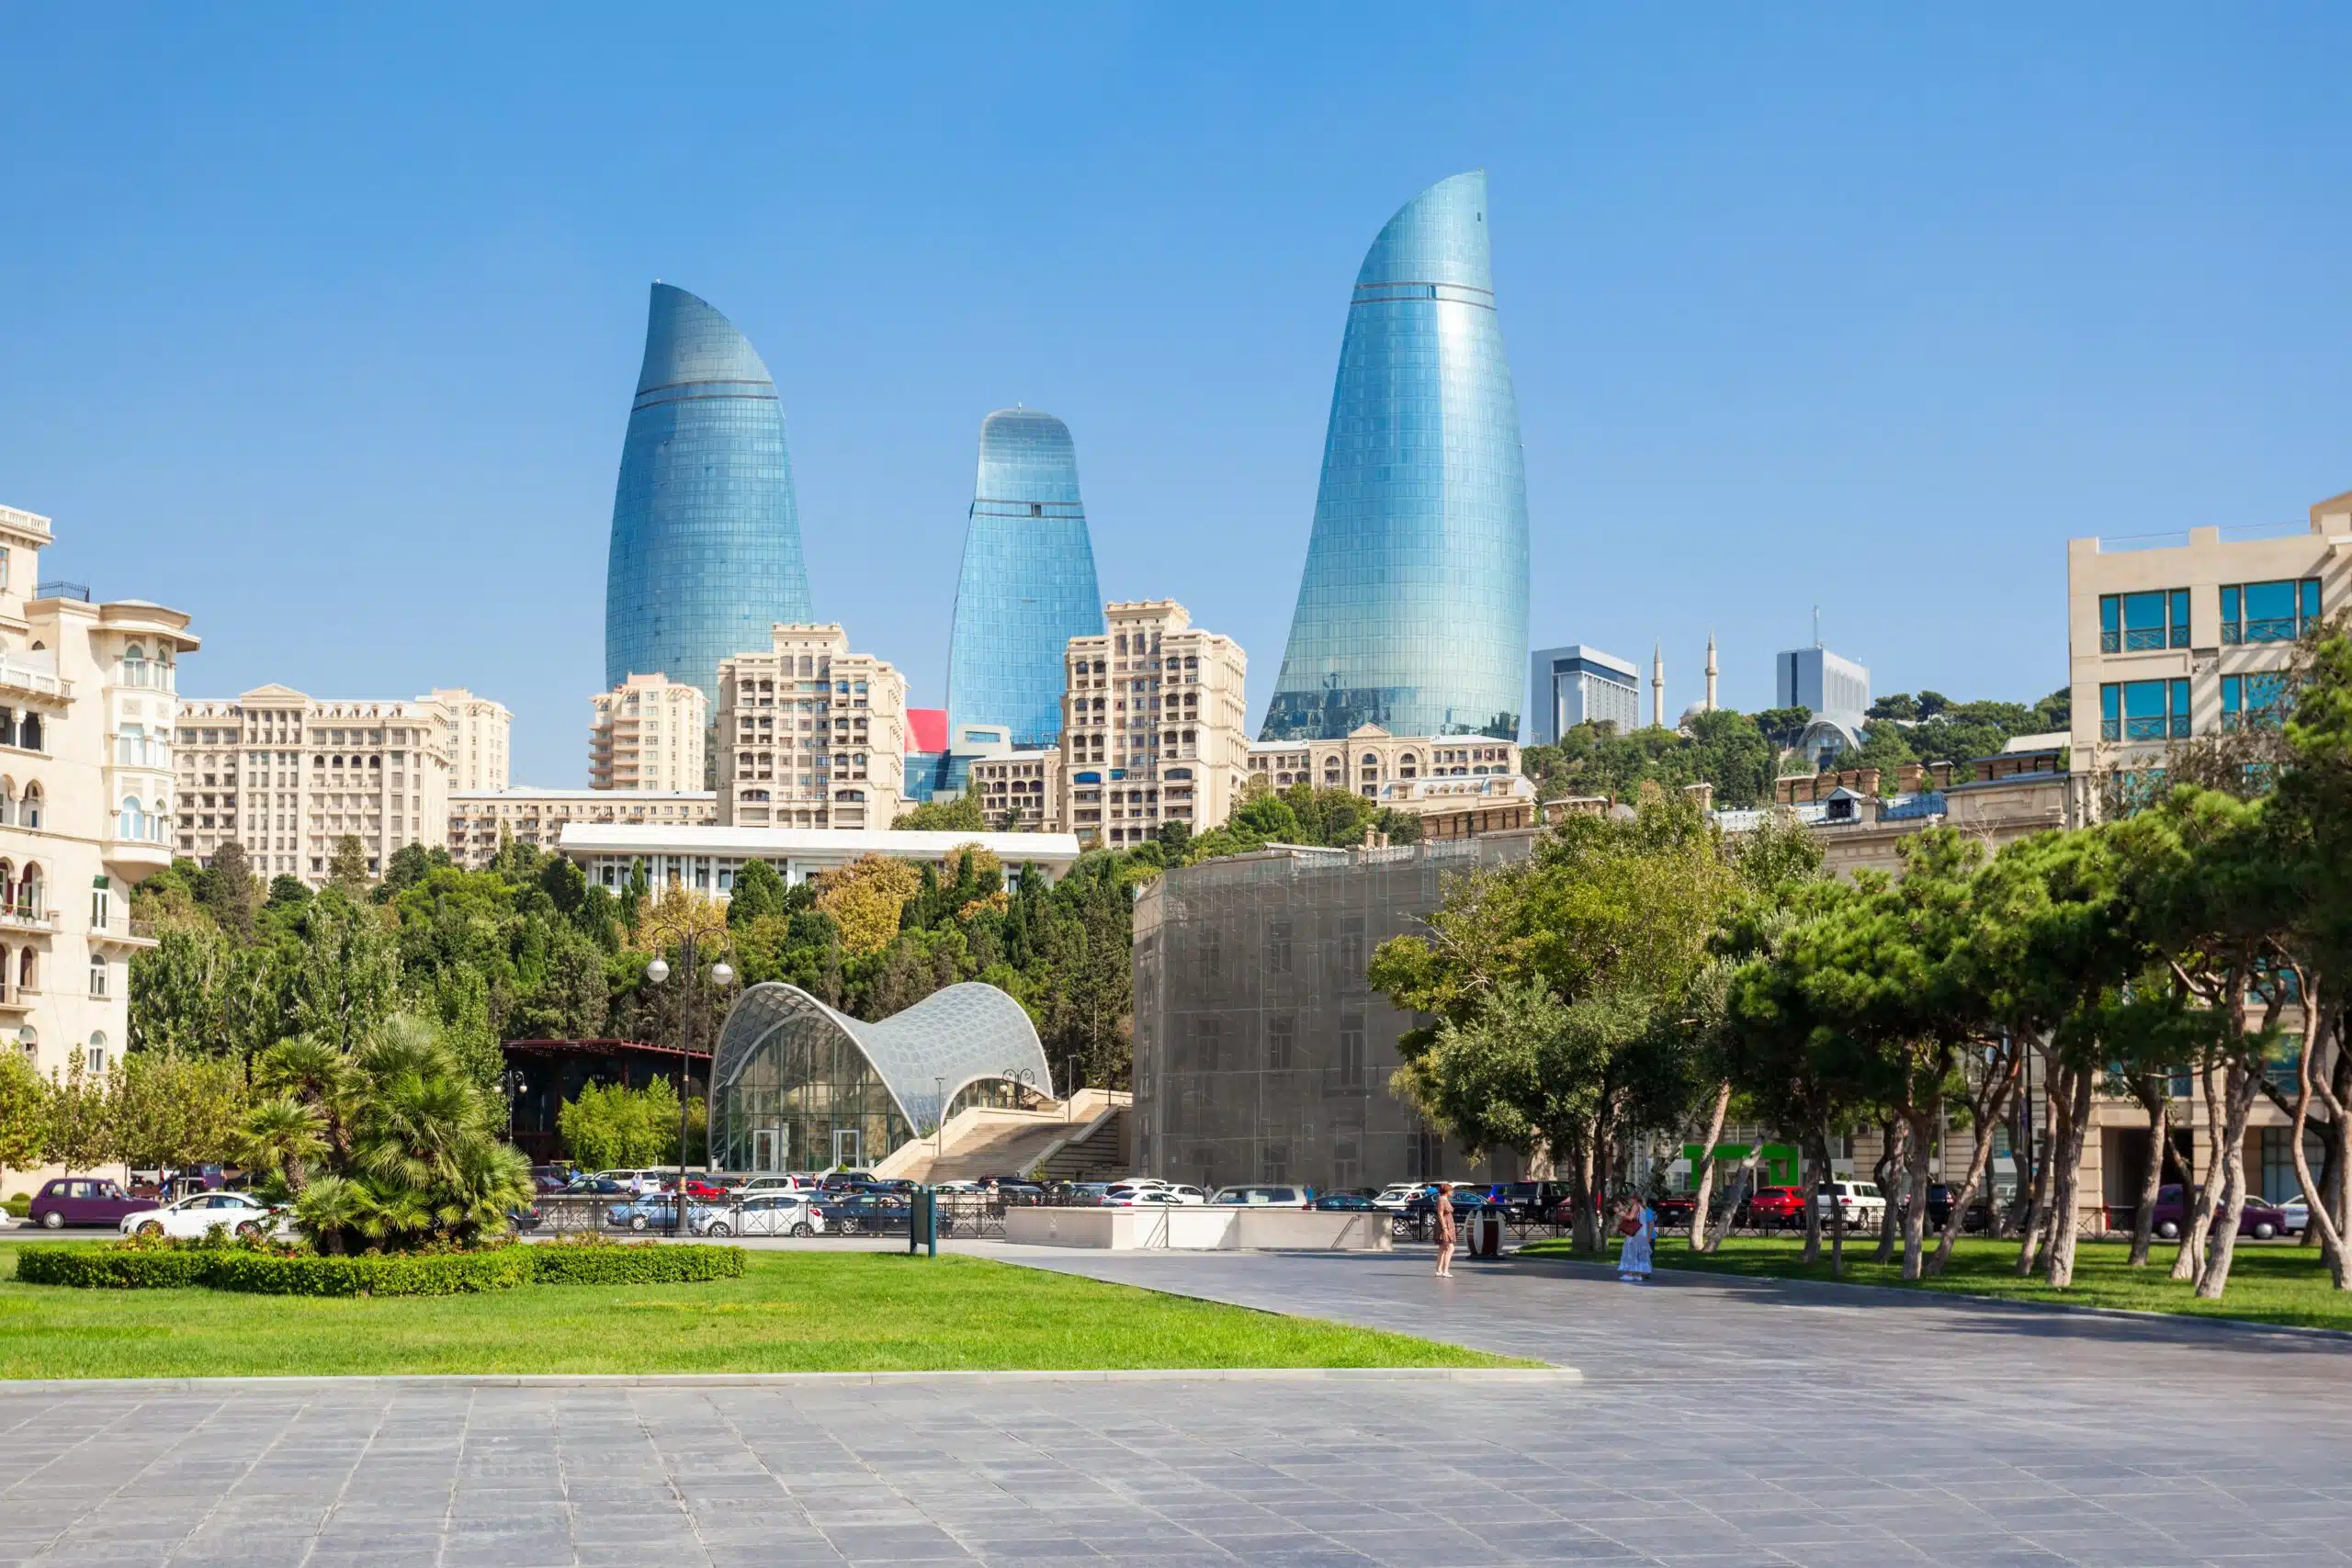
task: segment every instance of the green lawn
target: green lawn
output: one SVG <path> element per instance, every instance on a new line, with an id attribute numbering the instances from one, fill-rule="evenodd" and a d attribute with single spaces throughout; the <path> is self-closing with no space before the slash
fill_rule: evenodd
<path id="1" fill-rule="evenodd" d="M 24 1243 L 0 1242 L 0 1378 L 525 1372 L 637 1373 L 975 1369 L 1459 1367 L 1532 1365 L 1410 1337 L 1237 1308 L 969 1258 L 855 1252 L 752 1252 L 741 1280 L 662 1286 L 532 1287 L 490 1294 L 434 1298 L 319 1300 L 191 1290 L 110 1292 L 18 1284 L 12 1258 Z"/>
<path id="2" fill-rule="evenodd" d="M 2168 1279 L 2177 1244 L 2158 1244 L 2147 1267 L 2127 1267 L 2128 1246 L 2120 1242 L 2084 1241 L 2078 1245 L 2075 1283 L 2066 1291 L 2052 1291 L 2038 1277 L 2019 1280 L 2013 1272 L 2017 1243 L 1963 1238 L 1945 1276 L 1907 1287 L 1900 1278 L 1900 1263 L 1874 1264 L 1875 1235 L 1858 1245 L 1849 1238 L 1844 1276 L 1846 1281 L 2024 1300 L 2239 1319 L 2263 1323 L 2352 1330 L 2352 1293 L 2333 1291 L 2314 1247 L 2242 1242 L 2236 1250 L 2226 1296 L 2222 1302 L 2198 1301 L 2188 1285 Z M 1719 1255 L 1693 1255 L 1679 1237 L 1665 1236 L 1656 1245 L 1656 1262 L 1660 1269 L 1686 1269 L 1745 1276 L 1832 1280 L 1826 1243 L 1824 1261 L 1808 1267 L 1798 1262 L 1802 1239 L 1730 1238 Z M 1568 1254 L 1566 1240 L 1532 1242 L 1521 1250 L 1531 1256 Z"/>

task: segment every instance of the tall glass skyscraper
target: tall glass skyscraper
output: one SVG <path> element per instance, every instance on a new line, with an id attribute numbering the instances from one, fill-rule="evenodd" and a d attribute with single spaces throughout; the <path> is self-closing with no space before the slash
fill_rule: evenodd
<path id="1" fill-rule="evenodd" d="M 1071 637 L 1103 634 L 1104 621 L 1070 434 L 1061 420 L 1039 412 L 1015 408 L 990 413 L 981 426 L 975 496 L 969 512 L 951 641 L 948 699 L 950 745 L 967 723 L 1009 726 L 1015 747 L 1050 747 L 1060 736 L 1066 644 Z"/>
<path id="2" fill-rule="evenodd" d="M 732 654 L 769 647 L 772 623 L 813 621 L 780 402 L 767 367 L 744 336 L 708 302 L 659 282 L 651 289 L 645 352 L 619 468 L 610 541 L 605 636 L 607 688 L 633 674 L 661 673 L 701 688 L 717 706 L 717 666 Z"/>
<path id="3" fill-rule="evenodd" d="M 1261 737 L 1266 739 L 1336 739 L 1368 722 L 1400 735 L 1476 733 L 1515 739 L 1527 649 L 1529 529 L 1518 412 L 1492 296 L 1485 174 L 1476 171 L 1438 182 L 1398 211 L 1377 236 L 1359 272 L 1342 344 L 1312 533 L 1287 649 Z"/>

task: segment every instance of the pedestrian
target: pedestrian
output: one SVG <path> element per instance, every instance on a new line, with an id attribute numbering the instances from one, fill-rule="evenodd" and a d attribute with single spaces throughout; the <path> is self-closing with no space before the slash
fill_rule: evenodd
<path id="1" fill-rule="evenodd" d="M 1657 1215 L 1645 1200 L 1634 1199 L 1625 1203 L 1618 1228 L 1623 1239 L 1618 1264 L 1618 1275 L 1622 1282 L 1645 1282 L 1650 1276 L 1657 1224 Z"/>
<path id="2" fill-rule="evenodd" d="M 1453 1182 L 1440 1181 L 1436 1185 L 1433 1211 L 1436 1227 L 1437 1251 L 1435 1277 L 1450 1279 L 1452 1262 L 1456 1244 L 1456 1225 L 1451 1196 Z"/>

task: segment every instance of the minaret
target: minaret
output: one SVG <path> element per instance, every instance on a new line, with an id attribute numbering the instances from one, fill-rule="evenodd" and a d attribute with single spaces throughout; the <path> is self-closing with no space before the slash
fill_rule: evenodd
<path id="1" fill-rule="evenodd" d="M 1654 660 L 1652 679 L 1653 697 L 1653 727 L 1663 728 L 1665 711 L 1665 678 L 1662 656 L 1662 639 L 1654 645 Z"/>
<path id="2" fill-rule="evenodd" d="M 1711 713 L 1718 710 L 1717 689 L 1718 668 L 1715 640 L 1711 631 L 1707 646 L 1705 668 L 1705 692 L 1703 710 Z"/>

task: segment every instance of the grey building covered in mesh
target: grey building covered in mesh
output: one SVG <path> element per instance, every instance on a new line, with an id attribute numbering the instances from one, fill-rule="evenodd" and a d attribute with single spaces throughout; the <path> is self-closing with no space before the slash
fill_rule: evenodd
<path id="1" fill-rule="evenodd" d="M 1422 931 L 1421 919 L 1438 908 L 1447 874 L 1525 858 L 1533 843 L 1532 829 L 1417 846 L 1341 851 L 1272 850 L 1172 870 L 1141 890 L 1135 910 L 1134 1153 L 1140 1172 L 1216 1186 L 1254 1182 L 1306 1183 L 1325 1190 L 1420 1179 L 1511 1179 L 1521 1173 L 1514 1156 L 1475 1165 L 1389 1092 L 1389 1077 L 1400 1063 L 1396 1043 L 1416 1021 L 1367 985 L 1370 953 L 1389 937 Z"/>

